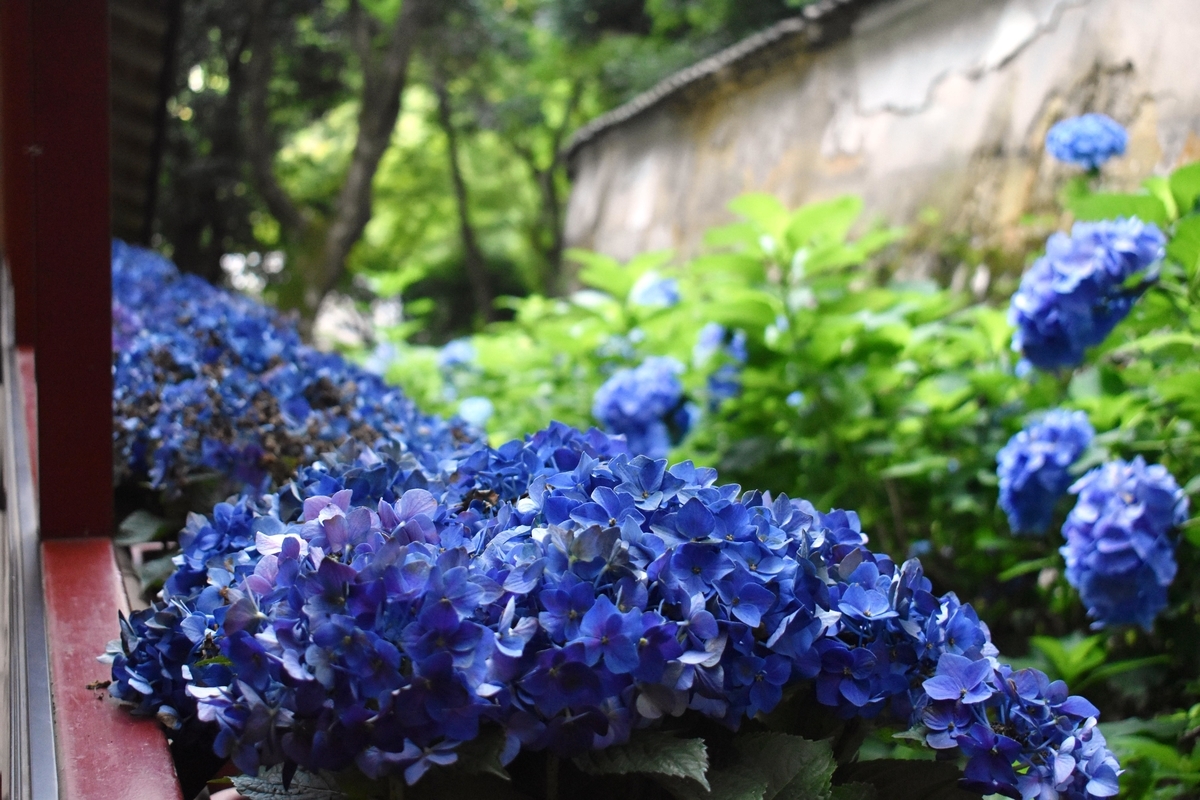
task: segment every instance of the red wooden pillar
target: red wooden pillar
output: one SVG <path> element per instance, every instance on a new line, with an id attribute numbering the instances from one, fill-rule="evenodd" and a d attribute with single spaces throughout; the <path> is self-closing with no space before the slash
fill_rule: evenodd
<path id="1" fill-rule="evenodd" d="M 108 536 L 112 533 L 111 374 L 111 284 L 109 171 L 108 12 L 106 0 L 4 0 L 0 5 L 0 67 L 3 71 L 3 157 L 5 248 L 14 282 L 18 344 L 33 346 L 36 363 L 39 521 L 42 537 Z"/>
<path id="2" fill-rule="evenodd" d="M 154 721 L 134 719 L 110 697 L 94 688 L 109 672 L 94 659 L 117 633 L 116 614 L 127 604 L 109 536 L 112 532 L 111 292 L 108 8 L 106 0 L 0 0 L 0 161 L 4 256 L 12 277 L 17 355 L 4 354 L 6 388 L 23 414 L 7 422 L 29 431 L 30 448 L 4 476 L 10 499 L 6 519 L 21 544 L 20 594 L 23 617 L 11 633 L 24 641 L 24 668 L 16 679 L 29 698 L 25 727 L 13 727 L 14 735 L 28 741 L 22 782 L 38 797 L 60 796 L 88 800 L 119 796 L 139 800 L 182 800 L 164 737 Z M 37 523 L 20 510 L 37 506 Z M 13 434 L 6 445 L 26 439 Z"/>

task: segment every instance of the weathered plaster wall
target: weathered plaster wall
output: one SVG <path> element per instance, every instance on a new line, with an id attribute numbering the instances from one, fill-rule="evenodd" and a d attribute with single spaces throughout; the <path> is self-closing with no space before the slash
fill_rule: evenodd
<path id="1" fill-rule="evenodd" d="M 863 195 L 869 213 L 896 223 L 911 222 L 923 208 L 937 208 L 950 229 L 967 232 L 989 246 L 1016 249 L 1030 234 L 1022 216 L 1056 211 L 1055 192 L 1074 171 L 1043 156 L 1043 136 L 1054 120 L 1086 111 L 1105 111 L 1127 126 L 1132 137 L 1128 154 L 1105 169 L 1105 182 L 1115 189 L 1133 188 L 1147 175 L 1200 156 L 1200 0 L 897 0 L 877 6 L 857 20 L 852 35 L 825 49 L 794 55 L 765 69 L 696 89 L 604 133 L 574 154 L 574 181 L 566 222 L 567 243 L 625 258 L 647 250 L 673 248 L 686 255 L 698 250 L 705 228 L 731 219 L 725 203 L 744 191 L 768 191 L 790 205 L 851 192 Z"/>

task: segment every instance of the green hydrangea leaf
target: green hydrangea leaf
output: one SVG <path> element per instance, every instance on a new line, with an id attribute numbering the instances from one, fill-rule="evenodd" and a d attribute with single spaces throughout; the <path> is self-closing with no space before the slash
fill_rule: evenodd
<path id="1" fill-rule="evenodd" d="M 800 737 L 777 733 L 762 733 L 742 736 L 735 743 L 742 758 L 737 768 L 746 776 L 760 776 L 768 780 L 764 800 L 824 800 L 830 797 L 832 777 L 836 766 L 830 746 L 826 741 L 811 741 Z"/>
<path id="2" fill-rule="evenodd" d="M 722 771 L 711 773 L 711 788 L 707 790 L 701 788 L 691 781 L 667 776 L 656 776 L 655 780 L 662 786 L 677 800 L 764 800 L 768 785 L 764 780 L 751 777 L 735 771 Z"/>
<path id="3" fill-rule="evenodd" d="M 501 730 L 493 729 L 468 742 L 464 743 L 457 748 L 458 759 L 452 766 L 456 769 L 473 774 L 490 774 L 507 781 L 511 779 L 500 760 L 500 756 L 505 746 L 505 735 Z"/>
<path id="4" fill-rule="evenodd" d="M 723 769 L 710 771 L 708 775 L 712 790 L 704 792 L 695 785 L 676 780 L 659 780 L 679 800 L 828 800 L 831 796 L 831 782 L 836 766 L 830 746 L 826 741 L 817 742 L 782 733 L 756 733 L 738 737 L 734 743 L 737 759 Z"/>
<path id="5" fill-rule="evenodd" d="M 847 783 L 833 787 L 831 800 L 877 800 L 879 793 L 873 785 L 864 783 L 856 783 Z"/>
<path id="6" fill-rule="evenodd" d="M 347 800 L 348 796 L 341 791 L 334 777 L 327 773 L 311 773 L 299 768 L 292 778 L 289 789 L 284 789 L 282 766 L 278 765 L 266 770 L 260 770 L 259 776 L 240 776 L 232 778 L 233 785 L 241 795 L 250 800 L 276 800 L 281 797 L 291 800 Z"/>
<path id="7" fill-rule="evenodd" d="M 1197 201 L 1200 197 L 1200 161 L 1182 167 L 1171 174 L 1169 181 L 1169 186 L 1181 213 L 1186 214 L 1194 209 Z"/>
<path id="8" fill-rule="evenodd" d="M 1169 257 L 1184 267 L 1189 277 L 1195 275 L 1200 264 L 1200 216 L 1188 216 L 1180 220 L 1177 224 L 1173 235 L 1167 246 L 1167 252 Z"/>
<path id="9" fill-rule="evenodd" d="M 1098 193 L 1074 199 L 1069 204 L 1069 208 L 1079 220 L 1091 221 L 1113 219 L 1119 217 L 1136 217 L 1144 221 L 1164 226 L 1170 221 L 1168 211 L 1159 198 L 1149 194 L 1142 195 Z"/>
<path id="10" fill-rule="evenodd" d="M 839 779 L 843 784 L 864 783 L 874 787 L 879 797 L 885 797 L 889 800 L 980 800 L 980 794 L 961 789 L 957 784 L 962 772 L 955 764 L 944 762 L 892 759 L 882 759 L 844 765 L 838 772 Z"/>
<path id="11" fill-rule="evenodd" d="M 167 521 L 145 510 L 137 510 L 124 519 L 119 526 L 119 534 L 113 539 L 114 545 L 127 546 L 155 541 L 168 532 L 168 525 Z"/>
<path id="12" fill-rule="evenodd" d="M 597 775 L 629 774 L 634 773 L 683 779 L 682 783 L 693 782 L 707 791 L 710 787 L 706 775 L 708 768 L 707 750 L 703 740 L 679 738 L 666 733 L 651 731 L 636 732 L 627 744 L 589 753 L 574 760 L 575 765 L 586 774 Z"/>

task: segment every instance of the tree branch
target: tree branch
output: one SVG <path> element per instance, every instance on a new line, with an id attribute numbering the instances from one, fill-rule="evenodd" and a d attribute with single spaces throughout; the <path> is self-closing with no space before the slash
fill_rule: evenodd
<path id="1" fill-rule="evenodd" d="M 553 170 L 561 161 L 564 154 L 562 150 L 562 141 L 569 127 L 571 117 L 582 98 L 584 87 L 584 82 L 582 78 L 576 78 L 561 122 L 554 131 L 552 143 L 552 160 L 548 169 Z"/>
<path id="2" fill-rule="evenodd" d="M 280 224 L 287 238 L 297 239 L 307 226 L 307 218 L 279 183 L 274 172 L 275 143 L 272 136 L 267 97 L 274 66 L 273 44 L 268 18 L 269 0 L 252 0 L 248 36 L 250 58 L 245 70 L 245 82 L 247 105 L 247 118 L 245 128 L 246 153 L 256 188 L 270 212 Z"/>
<path id="3" fill-rule="evenodd" d="M 477 313 L 485 322 L 493 320 L 493 296 L 487 271 L 486 260 L 479 246 L 470 220 L 468 191 L 461 170 L 457 133 L 453 125 L 449 95 L 444 81 L 439 78 L 433 82 L 438 102 L 439 120 L 447 139 L 448 158 L 458 211 L 461 236 L 465 252 L 465 266 L 472 288 L 473 297 Z"/>
<path id="4" fill-rule="evenodd" d="M 517 141 L 509 141 L 508 145 L 527 165 L 541 196 L 541 206 L 539 213 L 544 228 L 548 235 L 548 242 L 543 243 L 536 231 L 533 237 L 535 245 L 545 260 L 546 271 L 542 277 L 545 291 L 553 294 L 561 290 L 561 265 L 565 242 L 562 221 L 562 207 L 556 176 L 563 159 L 562 142 L 570 125 L 570 119 L 582 97 L 584 86 L 583 79 L 577 79 L 574 83 L 560 124 L 553 129 L 551 136 L 551 162 L 543 168 L 539 165 L 537 156 L 532 148 Z"/>
<path id="5" fill-rule="evenodd" d="M 377 56 L 374 47 L 367 45 L 365 53 L 361 53 L 363 74 L 363 91 L 358 118 L 358 130 L 349 168 L 339 195 L 335 213 L 329 227 L 321 260 L 321 274 L 315 287 L 321 298 L 333 288 L 344 274 L 346 258 L 370 219 L 372 207 L 372 182 L 382 156 L 387 149 L 400 111 L 402 95 L 425 4 L 432 0 L 405 0 L 394 24 L 388 32 L 388 40 L 382 53 Z M 359 10 L 355 36 L 358 46 L 363 46 L 364 26 L 369 25 L 368 15 Z"/>

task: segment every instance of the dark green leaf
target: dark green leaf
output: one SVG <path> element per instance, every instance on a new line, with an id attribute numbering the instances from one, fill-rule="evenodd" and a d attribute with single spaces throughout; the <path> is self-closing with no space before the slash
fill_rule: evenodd
<path id="1" fill-rule="evenodd" d="M 840 784 L 855 782 L 869 784 L 875 787 L 879 797 L 889 800 L 979 800 L 981 795 L 961 789 L 957 784 L 962 772 L 955 764 L 943 762 L 888 759 L 852 763 L 839 768 L 837 775 Z"/>
<path id="2" fill-rule="evenodd" d="M 261 770 L 258 776 L 240 776 L 232 778 L 233 785 L 241 795 L 250 800 L 276 800 L 280 798 L 288 798 L 292 800 L 346 800 L 347 796 L 340 790 L 334 777 L 327 773 L 317 774 L 298 769 L 292 779 L 290 789 L 284 789 L 282 782 L 282 765 L 277 765 L 265 771 Z"/>
<path id="3" fill-rule="evenodd" d="M 876 800 L 879 796 L 876 789 L 873 785 L 865 783 L 848 783 L 833 787 L 831 798 L 833 800 Z"/>
<path id="4" fill-rule="evenodd" d="M 883 470 L 879 473 L 881 478 L 903 478 L 924 475 L 937 470 L 944 470 L 950 461 L 949 456 L 931 455 L 909 462 L 894 465 Z"/>
<path id="5" fill-rule="evenodd" d="M 458 759 L 453 766 L 465 772 L 476 774 L 490 774 L 505 780 L 510 780 L 510 776 L 499 759 L 505 745 L 505 734 L 499 729 L 490 729 L 475 739 L 464 743 L 457 748 Z"/>
<path id="6" fill-rule="evenodd" d="M 1060 639 L 1044 636 L 1032 636 L 1029 643 L 1046 657 L 1059 677 L 1073 686 L 1087 674 L 1104 663 L 1107 657 L 1104 645 L 1104 636 L 1098 635 L 1093 637 Z"/>
<path id="7" fill-rule="evenodd" d="M 628 774 L 634 773 L 673 777 L 693 781 L 705 790 L 710 788 L 706 775 L 708 768 L 707 751 L 703 740 L 678 738 L 670 734 L 654 731 L 640 731 L 635 733 L 627 744 L 591 752 L 575 759 L 574 763 L 582 772 L 593 775 Z"/>
<path id="8" fill-rule="evenodd" d="M 142 591 L 146 592 L 161 586 L 174 571 L 176 567 L 169 556 L 165 556 L 144 562 L 137 572 L 141 585 Z"/>
<path id="9" fill-rule="evenodd" d="M 738 768 L 744 776 L 765 779 L 767 783 L 764 800 L 815 800 L 829 797 L 831 780 L 836 766 L 829 744 L 824 741 L 816 742 L 780 733 L 761 733 L 742 736 L 735 741 L 741 758 Z"/>
<path id="10" fill-rule="evenodd" d="M 703 790 L 693 782 L 669 776 L 656 776 L 655 780 L 678 800 L 763 800 L 766 789 L 765 781 L 746 776 L 737 772 L 723 771 L 711 773 L 711 790 Z"/>
<path id="11" fill-rule="evenodd" d="M 1101 666 L 1095 669 L 1083 680 L 1070 686 L 1074 692 L 1080 692 L 1088 686 L 1093 685 L 1101 681 L 1108 680 L 1122 674 L 1146 667 L 1162 665 L 1170 663 L 1170 657 L 1165 655 L 1155 656 L 1125 660 Z"/>
<path id="12" fill-rule="evenodd" d="M 1021 562 L 1008 569 L 1003 571 L 997 576 L 997 580 L 1001 582 L 1006 582 L 1022 575 L 1040 571 L 1045 568 L 1057 566 L 1058 562 L 1058 556 L 1050 556 L 1043 558 Z"/>
<path id="13" fill-rule="evenodd" d="M 145 543 L 157 540 L 168 532 L 168 523 L 163 519 L 145 510 L 137 510 L 124 519 L 119 526 L 119 533 L 113 540 L 115 545 L 126 546 Z"/>

